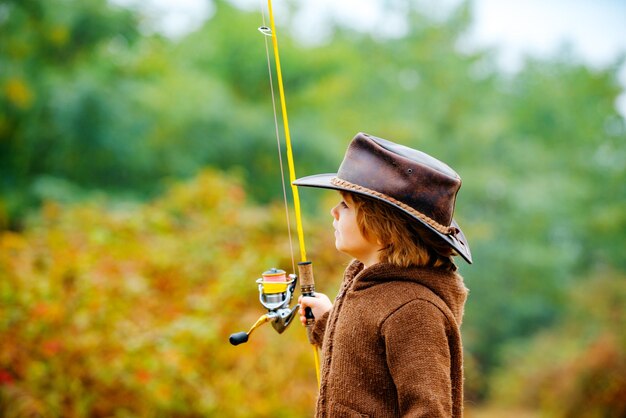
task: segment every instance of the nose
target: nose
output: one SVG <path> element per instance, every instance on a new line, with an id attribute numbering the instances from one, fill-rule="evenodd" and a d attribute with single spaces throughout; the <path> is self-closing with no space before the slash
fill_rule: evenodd
<path id="1" fill-rule="evenodd" d="M 335 206 L 330 210 L 330 212 L 331 216 L 335 219 L 338 220 L 339 215 L 338 210 L 338 208 L 339 204 Z"/>

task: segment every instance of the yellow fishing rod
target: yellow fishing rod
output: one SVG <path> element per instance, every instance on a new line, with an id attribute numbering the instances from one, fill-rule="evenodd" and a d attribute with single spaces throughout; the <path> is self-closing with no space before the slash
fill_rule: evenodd
<path id="1" fill-rule="evenodd" d="M 264 35 L 271 37 L 275 62 L 286 147 L 290 182 L 293 199 L 297 231 L 301 260 L 298 264 L 298 275 L 300 280 L 301 292 L 302 296 L 314 296 L 315 288 L 314 279 L 311 261 L 307 260 L 302 221 L 300 201 L 298 189 L 293 183 L 296 179 L 295 169 L 288 118 L 278 43 L 271 0 L 268 0 L 268 8 L 270 27 L 263 26 L 259 29 Z M 282 333 L 291 322 L 299 307 L 289 308 L 297 278 L 294 274 L 287 276 L 283 270 L 272 269 L 263 273 L 262 277 L 257 280 L 261 304 L 268 309 L 268 314 L 262 315 L 248 332 L 241 332 L 231 335 L 230 340 L 231 344 L 237 345 L 247 341 L 250 334 L 261 325 L 270 321 L 277 332 Z M 305 310 L 307 335 L 313 346 L 316 376 L 319 387 L 320 381 L 320 375 L 319 354 L 317 346 L 313 344 L 311 331 L 315 319 L 309 307 Z M 275 125 L 282 171 L 282 157 L 280 153 L 280 145 L 277 119 L 275 114 Z M 270 67 L 270 81 L 273 103 L 274 99 L 271 69 Z M 286 205 L 286 193 L 283 182 L 283 190 Z M 266 48 L 269 66 L 269 53 Z"/>

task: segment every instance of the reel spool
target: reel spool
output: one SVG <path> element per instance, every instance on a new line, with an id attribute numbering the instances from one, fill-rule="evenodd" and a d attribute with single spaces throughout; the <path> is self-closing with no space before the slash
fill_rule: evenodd
<path id="1" fill-rule="evenodd" d="M 263 324 L 271 321 L 273 328 L 280 334 L 289 326 L 299 307 L 299 305 L 289 308 L 298 277 L 294 274 L 287 276 L 285 271 L 277 268 L 273 268 L 262 273 L 262 277 L 256 280 L 259 292 L 259 301 L 269 312 L 261 316 L 250 329 L 248 332 L 241 332 L 235 333 L 230 336 L 229 340 L 232 345 L 238 345 L 242 343 L 247 342 L 250 335 L 254 330 Z"/>

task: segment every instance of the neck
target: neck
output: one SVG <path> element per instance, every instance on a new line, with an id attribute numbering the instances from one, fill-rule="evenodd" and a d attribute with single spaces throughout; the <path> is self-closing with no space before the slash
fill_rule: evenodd
<path id="1" fill-rule="evenodd" d="M 380 262 L 378 255 L 379 254 L 372 254 L 374 255 L 358 257 L 357 259 L 364 265 L 364 268 L 368 268 Z"/>

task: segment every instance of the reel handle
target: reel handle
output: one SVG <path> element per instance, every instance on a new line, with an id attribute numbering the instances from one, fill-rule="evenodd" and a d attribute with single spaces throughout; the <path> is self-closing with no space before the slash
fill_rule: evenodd
<path id="1" fill-rule="evenodd" d="M 230 335 L 229 340 L 230 343 L 235 346 L 243 343 L 247 342 L 250 334 L 257 328 L 267 322 L 275 318 L 275 314 L 269 313 L 261 316 L 252 326 L 248 332 L 244 332 L 244 331 L 236 333 Z"/>
<path id="2" fill-rule="evenodd" d="M 299 276 L 300 280 L 302 296 L 307 296 L 311 297 L 315 295 L 315 286 L 313 273 L 312 262 L 308 261 L 298 263 Z M 314 322 L 315 318 L 310 308 L 306 308 L 305 313 L 307 333 L 310 342 L 312 343 L 311 329 Z"/>
<path id="3" fill-rule="evenodd" d="M 234 346 L 244 343 L 248 341 L 248 333 L 247 333 L 243 331 L 237 333 L 231 334 L 229 338 L 229 342 Z"/>

